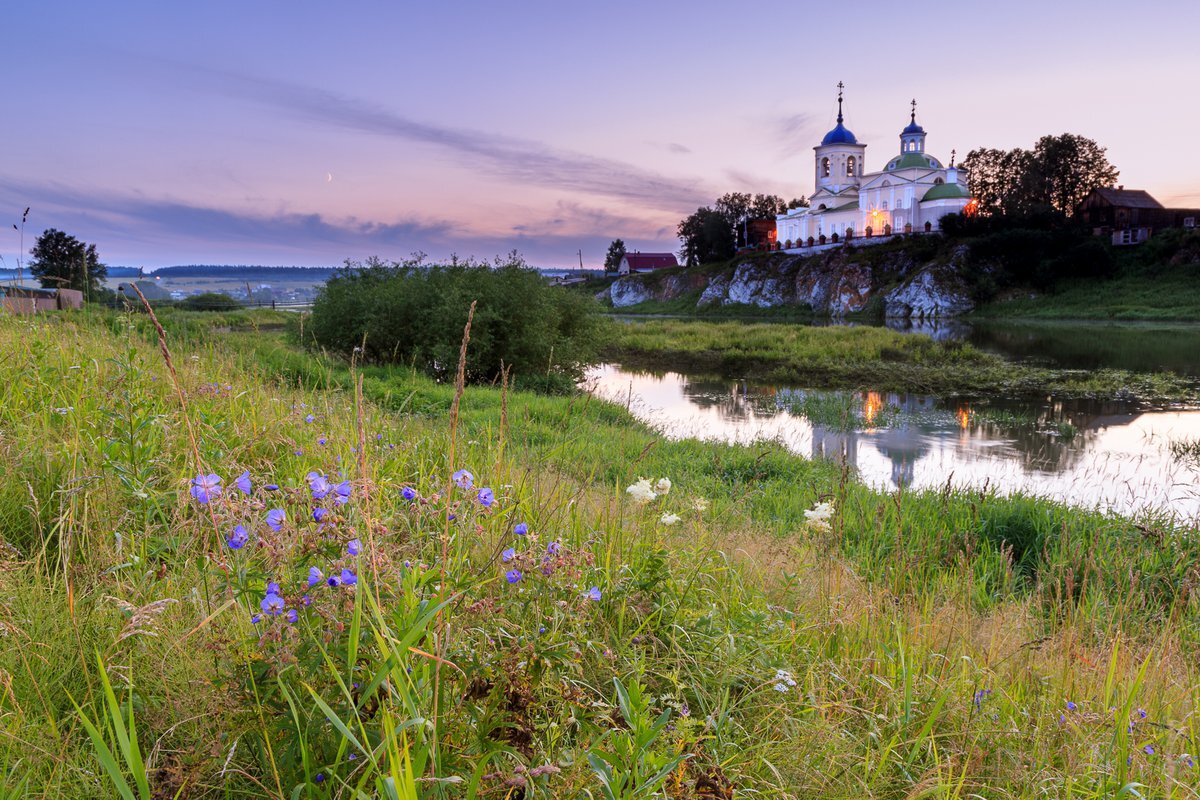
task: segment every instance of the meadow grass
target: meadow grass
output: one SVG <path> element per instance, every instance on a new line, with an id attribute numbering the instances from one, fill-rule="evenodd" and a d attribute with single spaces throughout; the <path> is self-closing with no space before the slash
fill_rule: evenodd
<path id="1" fill-rule="evenodd" d="M 664 440 L 618 407 L 586 396 L 550 397 L 475 386 L 462 393 L 401 369 L 360 368 L 297 350 L 276 334 L 223 331 L 184 315 L 166 321 L 181 398 L 144 317 L 116 315 L 0 319 L 0 537 L 0 789 L 10 797 L 975 797 L 1196 797 L 1197 624 L 1195 531 L 1167 519 L 1124 520 L 1029 498 L 963 491 L 880 494 L 831 465 L 799 458 L 770 443 L 742 446 Z M 673 484 L 643 506 L 624 490 L 643 476 Z M 223 492 L 206 497 L 195 476 L 220 474 Z M 308 586 L 309 569 L 355 579 Z M 475 473 L 471 491 L 451 479 L 463 467 Z M 274 595 L 297 619 L 263 610 Z M 830 518 L 805 513 L 824 500 L 833 506 Z M 286 512 L 276 531 L 264 520 L 272 508 Z M 247 495 L 234 487 L 244 470 L 253 483 Z"/>
<path id="2" fill-rule="evenodd" d="M 1080 281 L 1062 285 L 1049 292 L 1035 296 L 991 302 L 978 309 L 973 316 L 1008 319 L 1021 318 L 1124 320 L 1200 320 L 1200 301 L 1195 290 L 1194 268 L 1167 269 L 1160 274 L 1135 273 L 1100 281 Z"/>

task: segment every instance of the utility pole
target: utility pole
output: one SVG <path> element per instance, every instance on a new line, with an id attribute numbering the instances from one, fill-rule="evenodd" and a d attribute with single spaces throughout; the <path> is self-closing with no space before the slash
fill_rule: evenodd
<path id="1" fill-rule="evenodd" d="M 581 248 L 578 252 L 579 258 L 580 269 L 582 272 L 583 268 L 582 257 Z"/>

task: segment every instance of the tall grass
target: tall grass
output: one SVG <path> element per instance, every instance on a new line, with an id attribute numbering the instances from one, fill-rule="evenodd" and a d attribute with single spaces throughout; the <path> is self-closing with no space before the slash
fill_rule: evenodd
<path id="1" fill-rule="evenodd" d="M 1110 797 L 1137 783 L 1143 796 L 1193 797 L 1198 686 L 1195 531 L 1160 519 L 1124 520 L 1029 499 L 956 491 L 878 494 L 827 464 L 809 462 L 768 444 L 745 447 L 661 440 L 618 407 L 583 396 L 554 398 L 482 387 L 464 392 L 452 450 L 448 415 L 456 390 L 402 370 L 362 369 L 298 352 L 273 335 L 197 330 L 170 342 L 202 464 L 222 476 L 224 491 L 205 505 L 189 494 L 195 459 L 167 371 L 137 317 L 0 318 L 0 442 L 0 634 L 0 780 L 9 795 L 49 797 L 141 797 L 140 774 L 154 797 L 676 797 Z M 314 501 L 307 473 L 349 481 L 349 503 Z M 671 478 L 670 491 L 641 506 L 624 489 L 642 476 Z M 352 571 L 355 584 L 306 586 L 309 568 Z M 297 621 L 262 610 L 273 581 Z M 835 508 L 829 523 L 808 522 L 805 511 L 824 499 Z M 471 491 L 446 478 L 465 465 L 475 474 Z M 236 523 L 252 534 L 243 548 L 228 546 Z M 277 532 L 263 522 L 272 507 L 286 512 Z M 244 469 L 254 481 L 249 496 L 233 488 Z M 494 504 L 481 503 L 478 486 L 494 489 Z"/>

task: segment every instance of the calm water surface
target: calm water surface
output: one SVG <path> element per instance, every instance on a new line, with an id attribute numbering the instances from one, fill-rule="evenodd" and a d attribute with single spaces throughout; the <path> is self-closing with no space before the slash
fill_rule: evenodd
<path id="1" fill-rule="evenodd" d="M 611 363 L 592 370 L 587 386 L 598 395 L 627 406 L 637 417 L 672 438 L 694 438 L 742 443 L 775 439 L 797 454 L 849 463 L 865 481 L 881 489 L 942 487 L 947 484 L 1035 494 L 1077 505 L 1134 514 L 1151 509 L 1168 512 L 1188 521 L 1200 521 L 1200 460 L 1176 457 L 1170 450 L 1171 441 L 1200 441 L 1200 411 L 1147 409 L 1121 402 L 1069 401 L 966 403 L 917 394 L 832 392 L 665 373 L 632 372 Z"/>

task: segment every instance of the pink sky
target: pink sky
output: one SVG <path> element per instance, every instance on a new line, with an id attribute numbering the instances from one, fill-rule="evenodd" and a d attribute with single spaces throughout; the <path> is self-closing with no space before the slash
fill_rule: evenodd
<path id="1" fill-rule="evenodd" d="M 835 121 L 837 81 L 846 83 L 846 123 L 867 146 L 867 168 L 879 168 L 894 152 L 914 96 L 931 152 L 944 160 L 977 147 L 1030 147 L 1040 135 L 1072 132 L 1105 145 L 1126 187 L 1146 189 L 1167 205 L 1200 206 L 1200 105 L 1194 101 L 1200 5 L 1194 2 L 1119 3 L 926 3 L 910 14 L 894 3 L 812 4 L 614 3 L 584 8 L 562 3 L 495 4 L 236 3 L 29 3 L 7 12 L 10 76 L 0 175 L 0 204 L 15 222 L 28 204 L 27 246 L 44 228 L 57 227 L 96 244 L 107 264 L 153 266 L 184 263 L 336 264 L 347 258 L 403 258 L 413 251 L 488 257 L 516 248 L 538 266 L 597 265 L 615 236 L 641 250 L 677 250 L 674 228 L 680 218 L 727 191 L 771 192 L 790 197 L 812 193 L 812 147 Z M 0 241 L 0 254 L 11 267 L 21 249 L 15 232 Z"/>

